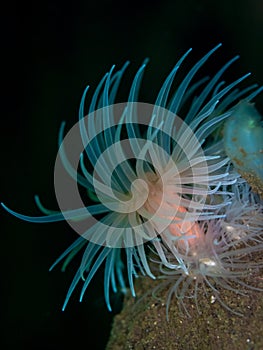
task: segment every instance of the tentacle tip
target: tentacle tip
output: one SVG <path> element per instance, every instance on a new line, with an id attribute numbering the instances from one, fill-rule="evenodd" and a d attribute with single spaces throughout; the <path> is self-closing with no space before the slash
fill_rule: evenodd
<path id="1" fill-rule="evenodd" d="M 0 203 L 3 208 L 7 211 L 9 211 L 8 207 L 2 202 Z"/>

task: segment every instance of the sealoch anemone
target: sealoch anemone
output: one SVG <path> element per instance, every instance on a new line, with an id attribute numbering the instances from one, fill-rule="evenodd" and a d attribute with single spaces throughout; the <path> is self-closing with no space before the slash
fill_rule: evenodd
<path id="1" fill-rule="evenodd" d="M 87 117 L 84 112 L 85 99 L 89 86 L 85 89 L 80 106 L 78 123 L 64 136 L 65 122 L 61 127 L 59 135 L 59 150 L 55 168 L 55 189 L 60 211 L 55 212 L 45 208 L 36 195 L 36 204 L 44 216 L 32 217 L 15 212 L 2 203 L 3 207 L 10 213 L 20 219 L 31 222 L 42 223 L 66 220 L 80 236 L 55 262 L 51 269 L 64 259 L 63 270 L 77 254 L 82 251 L 82 260 L 69 289 L 63 306 L 64 310 L 77 284 L 83 281 L 80 302 L 95 273 L 104 263 L 104 294 L 107 307 L 111 310 L 110 289 L 116 292 L 119 286 L 124 292 L 127 282 L 132 293 L 135 297 L 133 278 L 140 274 L 155 278 L 150 268 L 147 253 L 148 246 L 158 254 L 164 270 L 181 275 L 178 286 L 185 276 L 192 276 L 196 268 L 204 277 L 211 267 L 206 255 L 197 260 L 193 251 L 198 255 L 206 247 L 212 250 L 215 239 L 221 239 L 215 258 L 224 253 L 228 261 L 236 255 L 222 239 L 223 228 L 220 220 L 226 216 L 226 210 L 233 201 L 233 193 L 228 187 L 234 186 L 239 176 L 230 164 L 229 158 L 225 155 L 222 140 L 211 141 L 218 127 L 231 116 L 233 106 L 242 98 L 249 102 L 262 90 L 255 85 L 240 91 L 236 86 L 250 74 L 244 76 L 225 86 L 220 77 L 238 57 L 228 61 L 211 79 L 207 77 L 192 84 L 197 72 L 221 45 L 218 45 L 197 62 L 184 77 L 174 93 L 172 87 L 177 71 L 191 50 L 181 57 L 164 82 L 153 105 L 137 102 L 140 86 L 147 61 L 140 67 L 132 82 L 127 102 L 115 104 L 116 95 L 128 63 L 114 74 L 115 66 L 101 79 L 92 97 Z M 94 202 L 88 207 L 82 202 L 88 199 Z M 77 186 L 82 186 L 85 192 L 80 194 Z M 211 233 L 215 230 L 219 232 L 215 238 Z M 200 241 L 204 243 L 203 247 L 195 245 Z M 172 292 L 178 293 L 175 286 Z M 240 270 L 246 265 L 241 263 Z M 228 273 L 227 278 L 234 274 Z"/>

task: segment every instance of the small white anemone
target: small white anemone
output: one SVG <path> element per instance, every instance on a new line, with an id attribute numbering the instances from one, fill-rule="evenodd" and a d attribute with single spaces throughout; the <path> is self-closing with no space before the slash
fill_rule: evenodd
<path id="1" fill-rule="evenodd" d="M 242 183 L 232 188 L 234 195 L 233 200 L 231 205 L 224 208 L 225 217 L 197 223 L 192 227 L 193 237 L 188 238 L 182 242 L 174 240 L 172 250 L 169 244 L 166 254 L 168 260 L 172 263 L 180 259 L 184 268 L 175 269 L 164 266 L 161 262 L 160 269 L 161 274 L 158 278 L 166 280 L 154 289 L 153 294 L 156 294 L 158 290 L 168 285 L 172 285 L 169 289 L 166 302 L 167 310 L 167 318 L 169 318 L 169 308 L 173 295 L 177 298 L 181 307 L 189 314 L 184 302 L 185 298 L 192 298 L 199 312 L 198 299 L 198 294 L 210 291 L 215 299 L 219 301 L 226 309 L 238 315 L 242 314 L 230 308 L 224 301 L 224 288 L 238 294 L 244 295 L 244 289 L 251 290 L 263 291 L 263 290 L 245 282 L 247 278 L 258 274 L 259 270 L 263 268 L 263 260 L 262 256 L 263 246 L 263 206 L 258 196 L 251 192 L 250 188 L 246 183 Z"/>

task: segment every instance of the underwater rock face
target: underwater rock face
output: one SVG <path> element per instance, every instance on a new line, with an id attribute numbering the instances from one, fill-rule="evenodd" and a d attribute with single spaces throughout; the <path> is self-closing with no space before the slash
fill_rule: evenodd
<path id="1" fill-rule="evenodd" d="M 245 101 L 241 101 L 234 109 L 230 119 L 229 117 L 225 123 L 224 130 L 224 139 L 225 151 L 242 177 L 246 179 L 254 191 L 260 194 L 261 198 L 263 195 L 263 131 L 261 117 L 254 105 Z"/>
<path id="2" fill-rule="evenodd" d="M 200 295 L 200 313 L 198 313 L 195 303 L 190 299 L 186 300 L 187 307 L 192 317 L 187 316 L 179 307 L 177 303 L 171 305 L 169 322 L 166 320 L 165 301 L 167 290 L 164 289 L 158 297 L 153 297 L 150 292 L 158 282 L 146 278 L 136 280 L 137 300 L 129 294 L 125 295 L 124 307 L 121 313 L 115 316 L 111 336 L 106 348 L 108 350 L 150 350 L 154 349 L 163 350 L 230 350 L 259 350 L 263 349 L 262 325 L 263 319 L 263 301 L 261 293 L 251 291 L 247 294 L 243 289 L 244 295 L 238 295 L 229 290 L 224 291 L 224 297 L 232 307 L 243 311 L 243 317 L 230 313 L 211 297 L 209 301 L 204 293 Z M 257 286 L 262 287 L 262 277 L 259 275 L 252 278 L 258 282 Z"/>

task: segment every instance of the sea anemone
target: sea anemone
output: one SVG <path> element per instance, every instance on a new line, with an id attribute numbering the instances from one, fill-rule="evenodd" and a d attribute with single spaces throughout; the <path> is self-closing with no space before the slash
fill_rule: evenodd
<path id="1" fill-rule="evenodd" d="M 247 183 L 235 184 L 233 190 L 234 196 L 231 204 L 223 209 L 225 217 L 194 224 L 194 230 L 195 236 L 187 241 L 185 245 L 174 242 L 174 249 L 167 248 L 166 255 L 171 264 L 180 257 L 185 267 L 184 269 L 177 269 L 169 268 L 160 263 L 160 280 L 165 280 L 154 289 L 153 293 L 155 297 L 160 290 L 168 286 L 168 290 L 166 302 L 166 315 L 169 320 L 169 309 L 173 296 L 177 299 L 181 310 L 185 311 L 190 317 L 185 301 L 193 300 L 199 313 L 202 313 L 197 300 L 200 294 L 210 296 L 210 302 L 219 301 L 224 308 L 237 315 L 242 315 L 242 313 L 230 307 L 224 300 L 224 288 L 237 294 L 246 295 L 246 291 L 250 290 L 263 291 L 263 289 L 256 286 L 253 278 L 263 266 L 262 252 L 263 248 L 263 206 L 258 196 L 253 193 Z"/>
<path id="2" fill-rule="evenodd" d="M 230 118 L 225 122 L 224 129 L 224 141 L 225 149 L 227 154 L 234 164 L 239 173 L 247 180 L 252 187 L 254 191 L 260 194 L 263 199 L 263 130 L 261 117 L 253 104 L 249 103 L 245 100 L 240 102 L 233 110 Z"/>
<path id="3" fill-rule="evenodd" d="M 197 62 L 181 82 L 173 94 L 171 89 L 177 71 L 191 50 L 187 51 L 177 63 L 162 85 L 154 105 L 137 102 L 141 81 L 147 61 L 139 69 L 133 80 L 126 103 L 115 104 L 115 97 L 128 63 L 114 73 L 115 66 L 102 78 L 92 98 L 87 117 L 84 112 L 84 105 L 88 87 L 84 90 L 79 111 L 79 122 L 64 136 L 65 122 L 61 127 L 59 135 L 59 150 L 55 168 L 55 190 L 61 212 L 48 211 L 36 196 L 36 205 L 46 215 L 38 217 L 26 216 L 15 212 L 2 203 L 7 211 L 18 218 L 31 222 L 43 223 L 66 220 L 81 236 L 56 260 L 51 269 L 65 258 L 63 270 L 76 254 L 83 250 L 82 260 L 70 287 L 63 307 L 63 311 L 78 282 L 84 280 L 80 301 L 98 268 L 105 262 L 104 279 L 104 292 L 107 306 L 110 311 L 110 285 L 115 292 L 119 285 L 124 291 L 127 279 L 132 295 L 135 295 L 133 279 L 138 273 L 155 278 L 149 266 L 146 248 L 148 244 L 159 255 L 163 267 L 179 274 L 194 276 L 198 270 L 203 277 L 211 269 L 210 262 L 223 255 L 228 261 L 236 257 L 235 253 L 218 243 L 216 254 L 212 256 L 206 254 L 198 259 L 193 255 L 193 247 L 197 255 L 204 250 L 213 251 L 215 239 L 220 239 L 224 230 L 218 220 L 225 216 L 224 208 L 231 203 L 232 195 L 227 188 L 235 183 L 239 176 L 231 167 L 223 149 L 222 140 L 211 142 L 210 138 L 216 130 L 231 114 L 230 106 L 235 105 L 244 94 L 248 102 L 261 91 L 254 85 L 240 92 L 236 87 L 248 74 L 223 87 L 224 83 L 220 79 L 224 72 L 237 58 L 230 60 L 210 79 L 206 77 L 191 85 L 193 78 L 206 61 L 221 46 L 218 45 Z M 86 195 L 95 202 L 89 206 L 84 205 L 82 199 Z M 204 85 L 203 89 L 188 107 L 190 98 Z M 198 240 L 203 242 L 203 247 L 195 245 Z M 80 195 L 78 185 L 86 190 Z M 183 114 L 182 107 L 188 111 Z M 127 274 L 123 271 L 126 264 Z M 241 262 L 240 268 L 246 266 Z M 233 276 L 239 276 L 240 271 Z"/>
<path id="4" fill-rule="evenodd" d="M 221 225 L 225 230 L 228 237 L 227 240 L 240 245 L 244 238 L 246 243 L 258 242 L 262 241 L 263 235 L 263 203 L 259 196 L 252 191 L 250 186 L 245 182 L 243 182 L 232 186 L 232 191 L 234 195 L 233 200 L 231 204 L 225 212 L 224 220 L 221 220 Z"/>

